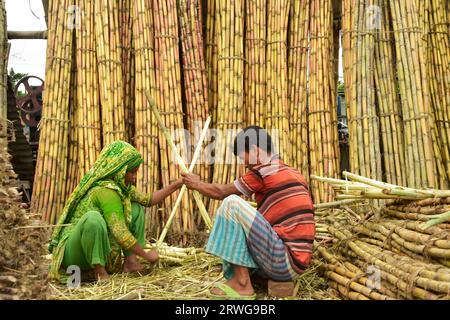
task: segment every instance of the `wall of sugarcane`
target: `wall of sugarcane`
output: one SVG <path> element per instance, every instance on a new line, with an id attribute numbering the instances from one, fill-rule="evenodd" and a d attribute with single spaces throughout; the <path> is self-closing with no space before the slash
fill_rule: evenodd
<path id="1" fill-rule="evenodd" d="M 144 163 L 139 170 L 138 188 L 145 192 L 152 192 L 179 178 L 179 169 L 172 160 L 171 151 L 144 96 L 147 90 L 156 103 L 169 130 L 186 129 L 190 136 L 197 137 L 208 116 L 212 117 L 212 127 L 225 134 L 208 137 L 207 143 L 215 142 L 215 164 L 199 163 L 194 170 L 204 179 L 217 183 L 229 183 L 244 172 L 230 148 L 235 132 L 247 125 L 261 125 L 274 134 L 278 153 L 286 162 L 299 169 L 307 178 L 311 175 L 339 178 L 340 174 L 337 117 L 338 51 L 342 34 L 345 89 L 349 117 L 351 170 L 358 174 L 392 183 L 414 187 L 446 187 L 450 178 L 449 77 L 448 17 L 445 0 L 417 1 L 355 0 L 236 0 L 232 1 L 210 0 L 114 0 L 55 0 L 50 3 L 46 83 L 39 155 L 31 208 L 43 215 L 44 220 L 54 224 L 67 198 L 94 161 L 103 146 L 117 138 L 132 142 L 144 156 Z M 172 228 L 174 234 L 199 231 L 203 227 L 190 193 L 186 193 Z M 149 232 L 158 235 L 176 200 L 176 193 L 159 208 L 150 208 L 148 216 Z M 315 202 L 332 201 L 333 189 L 328 185 L 311 180 L 311 189 Z M 188 164 L 193 147 L 181 144 L 186 134 L 180 132 L 175 139 Z M 205 200 L 211 214 L 220 202 Z"/>
<path id="2" fill-rule="evenodd" d="M 446 12 L 448 2 L 440 0 L 425 1 L 343 0 L 343 17 L 342 21 L 345 94 L 349 107 L 348 112 L 350 136 L 350 155 L 351 171 L 375 179 L 412 187 L 447 188 L 450 176 L 449 147 L 449 89 L 450 53 Z"/>

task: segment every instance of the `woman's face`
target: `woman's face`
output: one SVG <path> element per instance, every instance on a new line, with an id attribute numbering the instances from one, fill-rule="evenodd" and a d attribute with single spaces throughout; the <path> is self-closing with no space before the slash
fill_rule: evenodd
<path id="1" fill-rule="evenodd" d="M 125 184 L 130 185 L 135 185 L 137 181 L 137 172 L 139 168 L 139 166 L 138 166 L 126 172 L 125 179 Z"/>

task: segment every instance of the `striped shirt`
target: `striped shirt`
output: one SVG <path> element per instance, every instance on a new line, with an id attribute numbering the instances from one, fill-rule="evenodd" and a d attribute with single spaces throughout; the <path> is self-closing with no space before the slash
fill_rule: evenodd
<path id="1" fill-rule="evenodd" d="M 256 166 L 234 182 L 237 189 L 244 195 L 250 198 L 254 194 L 258 206 L 258 210 L 271 225 L 280 238 L 283 240 L 290 253 L 292 260 L 294 269 L 299 273 L 303 272 L 307 267 L 311 261 L 315 232 L 314 211 L 312 199 L 308 190 L 308 186 L 304 177 L 296 170 L 288 166 L 275 156 L 274 156 L 269 163 Z"/>

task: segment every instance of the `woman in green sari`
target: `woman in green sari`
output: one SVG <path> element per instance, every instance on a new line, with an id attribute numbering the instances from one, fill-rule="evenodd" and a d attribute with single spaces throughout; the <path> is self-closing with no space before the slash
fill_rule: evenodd
<path id="1" fill-rule="evenodd" d="M 154 193 L 146 195 L 136 191 L 134 185 L 138 168 L 143 161 L 142 157 L 136 149 L 126 142 L 116 141 L 104 148 L 93 166 L 85 175 L 69 198 L 65 206 L 53 233 L 49 247 L 49 251 L 53 254 L 49 276 L 50 280 L 58 280 L 64 282 L 67 278 L 66 270 L 70 266 L 77 266 L 83 271 L 94 271 L 95 279 L 104 279 L 109 277 L 109 273 L 141 271 L 142 267 L 137 260 L 137 255 L 150 262 L 158 261 L 158 254 L 156 250 L 148 252 L 144 251 L 145 241 L 145 225 L 144 208 L 161 203 L 168 196 L 182 186 L 181 179 Z M 122 252 L 125 259 L 122 259 Z"/>

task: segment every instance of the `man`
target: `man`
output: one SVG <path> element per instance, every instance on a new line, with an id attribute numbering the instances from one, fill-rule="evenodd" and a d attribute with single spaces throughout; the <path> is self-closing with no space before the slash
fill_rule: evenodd
<path id="1" fill-rule="evenodd" d="M 249 274 L 257 271 L 258 275 L 277 281 L 289 281 L 294 279 L 307 268 L 311 260 L 315 229 L 313 203 L 304 177 L 296 170 L 288 166 L 273 152 L 273 144 L 270 136 L 262 127 L 250 126 L 239 133 L 234 142 L 234 154 L 242 160 L 249 172 L 229 185 L 203 183 L 195 174 L 183 174 L 183 181 L 188 187 L 214 199 L 224 200 L 215 215 L 214 225 L 207 244 L 206 251 L 223 259 L 223 269 L 226 282 L 218 285 L 211 290 L 212 296 L 218 298 L 231 298 L 252 299 L 256 298 Z M 254 194 L 257 202 L 257 210 L 237 195 L 243 195 L 249 198 Z"/>

